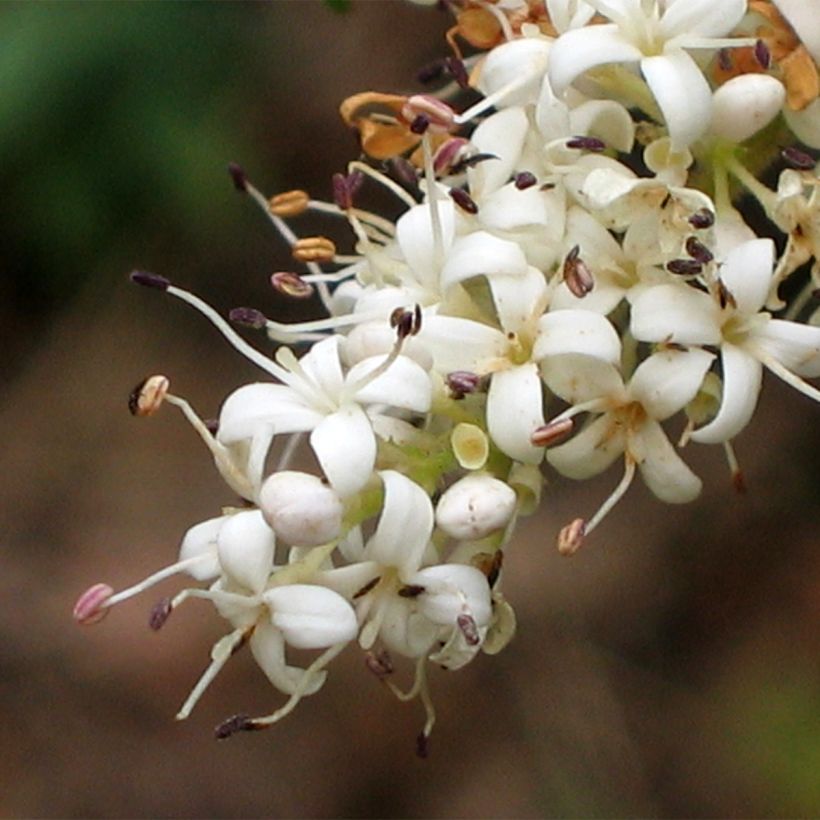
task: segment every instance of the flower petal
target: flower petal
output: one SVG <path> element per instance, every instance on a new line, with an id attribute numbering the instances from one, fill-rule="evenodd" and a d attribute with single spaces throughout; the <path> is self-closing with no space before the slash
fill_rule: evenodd
<path id="1" fill-rule="evenodd" d="M 649 419 L 629 437 L 628 452 L 636 460 L 643 479 L 647 486 L 659 499 L 668 503 L 687 503 L 698 496 L 702 487 L 702 482 L 681 459 L 669 441 L 661 426 L 656 421 Z"/>
<path id="2" fill-rule="evenodd" d="M 310 378 L 326 393 L 331 397 L 337 396 L 343 383 L 343 375 L 339 357 L 339 346 L 341 337 L 334 335 L 313 344 L 309 351 L 299 360 L 299 365 Z"/>
<path id="3" fill-rule="evenodd" d="M 632 306 L 630 325 L 633 336 L 640 341 L 655 342 L 672 342 L 686 345 L 693 344 L 719 344 L 721 340 L 720 319 L 719 309 L 713 299 L 706 293 L 689 287 L 669 284 L 649 287 L 635 297 Z"/>
<path id="4" fill-rule="evenodd" d="M 510 276 L 498 275 L 488 278 L 499 322 L 505 334 L 521 332 L 532 326 L 534 318 L 540 316 L 546 307 L 547 297 L 547 285 L 543 274 L 535 268 L 530 268 L 525 276 Z"/>
<path id="5" fill-rule="evenodd" d="M 580 309 L 552 311 L 541 318 L 538 323 L 538 335 L 534 348 L 533 359 L 538 359 L 569 354 L 578 354 L 592 357 L 616 365 L 620 362 L 621 346 L 620 339 L 612 325 L 606 318 L 597 313 Z"/>
<path id="6" fill-rule="evenodd" d="M 478 90 L 487 97 L 515 82 L 524 83 L 497 100 L 496 107 L 522 106 L 535 102 L 544 75 L 546 71 L 551 42 L 547 38 L 533 37 L 512 40 L 497 46 L 487 54 L 482 66 L 477 84 Z"/>
<path id="7" fill-rule="evenodd" d="M 490 276 L 494 274 L 523 275 L 528 271 L 528 264 L 525 255 L 517 243 L 502 239 L 484 231 L 476 231 L 455 241 L 442 270 L 441 277 L 441 287 L 445 290 L 457 283 L 475 276 L 483 275 Z"/>
<path id="8" fill-rule="evenodd" d="M 676 49 L 659 56 L 647 57 L 641 60 L 641 70 L 661 109 L 671 138 L 673 151 L 681 151 L 703 135 L 709 127 L 711 115 L 712 96 L 710 88 L 699 67 L 686 52 Z"/>
<path id="9" fill-rule="evenodd" d="M 775 249 L 773 241 L 768 238 L 750 240 L 738 246 L 728 253 L 720 270 L 720 279 L 732 295 L 740 312 L 746 314 L 755 314 L 762 309 L 768 297 L 773 276 Z"/>
<path id="10" fill-rule="evenodd" d="M 325 474 L 333 487 L 342 498 L 355 494 L 367 483 L 372 473 L 376 456 L 376 441 L 369 419 L 359 405 L 350 403 L 324 418 L 311 433 L 310 443 Z"/>
<path id="11" fill-rule="evenodd" d="M 285 694 L 292 694 L 302 681 L 305 670 L 287 665 L 285 659 L 285 642 L 282 633 L 272 623 L 262 622 L 258 623 L 249 641 L 250 649 L 257 663 L 274 686 Z M 324 670 L 312 674 L 311 679 L 303 691 L 303 695 L 313 694 L 321 688 L 325 681 L 327 674 Z"/>
<path id="12" fill-rule="evenodd" d="M 516 168 L 525 140 L 529 124 L 527 116 L 521 107 L 504 108 L 486 119 L 475 128 L 470 141 L 478 153 L 494 155 L 498 159 L 489 159 L 468 170 L 468 180 L 471 193 L 480 200 L 485 196 L 506 184 Z"/>
<path id="13" fill-rule="evenodd" d="M 502 332 L 495 328 L 472 320 L 446 316 L 437 315 L 424 319 L 419 337 L 433 354 L 435 370 L 444 374 L 459 370 L 482 374 L 487 372 L 488 363 L 505 358 L 508 346 L 508 341 Z"/>
<path id="14" fill-rule="evenodd" d="M 324 587 L 310 584 L 292 584 L 273 588 L 264 593 L 263 599 L 271 611 L 272 623 L 281 630 L 286 642 L 293 647 L 301 649 L 319 649 L 350 641 L 356 636 L 358 629 L 356 615 L 351 605 L 338 593 Z"/>
<path id="15" fill-rule="evenodd" d="M 202 560 L 185 570 L 197 581 L 210 580 L 217 577 L 221 572 L 216 550 L 217 537 L 228 516 L 222 516 L 199 523 L 187 530 L 180 545 L 179 560 L 182 561 L 201 556 Z M 211 556 L 207 560 L 204 556 Z"/>
<path id="16" fill-rule="evenodd" d="M 740 348 L 725 342 L 721 348 L 721 354 L 723 377 L 723 393 L 721 406 L 716 416 L 711 422 L 692 433 L 691 438 L 695 441 L 710 444 L 725 442 L 737 435 L 748 423 L 755 409 L 762 382 L 762 366 L 758 360 Z"/>
<path id="17" fill-rule="evenodd" d="M 418 599 L 421 612 L 434 623 L 443 626 L 455 626 L 459 615 L 470 615 L 479 628 L 488 625 L 492 614 L 491 597 L 486 575 L 474 567 L 456 564 L 442 564 L 423 569 L 407 580 L 410 584 L 422 586 L 425 590 Z"/>
<path id="18" fill-rule="evenodd" d="M 820 376 L 820 327 L 782 320 L 772 319 L 760 330 L 755 333 L 754 341 L 755 345 L 781 363 L 792 372 L 802 377 L 811 378 Z"/>
<path id="19" fill-rule="evenodd" d="M 589 424 L 569 441 L 547 451 L 547 460 L 559 473 L 572 479 L 581 480 L 597 475 L 609 467 L 624 451 L 626 440 L 622 425 L 618 424 L 612 413 L 606 413 Z"/>
<path id="20" fill-rule="evenodd" d="M 695 35 L 710 37 L 721 37 L 731 31 L 746 13 L 747 0 L 683 0 L 678 0 L 667 4 L 659 25 L 662 36 L 666 39 L 680 36 Z"/>
<path id="21" fill-rule="evenodd" d="M 411 208 L 400 217 L 396 224 L 396 237 L 404 258 L 421 283 L 429 283 L 435 280 L 441 260 L 435 246 L 430 204 L 427 202 Z M 442 229 L 442 239 L 443 247 L 439 250 L 445 254 L 453 241 L 455 229 L 455 208 L 451 199 L 439 196 L 437 200 L 437 208 Z"/>
<path id="22" fill-rule="evenodd" d="M 488 431 L 495 445 L 504 453 L 517 461 L 536 464 L 543 459 L 543 448 L 533 446 L 530 439 L 533 430 L 544 424 L 543 409 L 543 390 L 536 363 L 528 363 L 494 373 L 491 379 L 486 410 Z"/>
<path id="23" fill-rule="evenodd" d="M 229 517 L 220 530 L 217 540 L 218 555 L 221 568 L 230 581 L 250 591 L 254 594 L 258 594 L 264 589 L 273 567 L 275 544 L 275 536 L 259 510 L 241 511 Z"/>
<path id="24" fill-rule="evenodd" d="M 430 407 L 432 388 L 429 375 L 419 364 L 406 356 L 399 355 L 386 371 L 355 392 L 356 402 L 367 404 L 384 404 L 421 413 L 427 412 Z M 364 378 L 385 360 L 386 356 L 374 356 L 360 362 L 348 372 L 347 383 L 354 384 Z"/>

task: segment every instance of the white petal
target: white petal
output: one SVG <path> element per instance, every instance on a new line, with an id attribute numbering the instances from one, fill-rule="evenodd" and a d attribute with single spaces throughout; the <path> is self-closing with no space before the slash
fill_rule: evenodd
<path id="1" fill-rule="evenodd" d="M 381 620 L 379 636 L 389 650 L 406 657 L 417 658 L 427 653 L 434 642 L 437 630 L 435 625 L 431 622 L 417 609 L 418 605 L 414 600 L 403 598 L 393 595 L 383 601 L 380 608 Z"/>
<path id="2" fill-rule="evenodd" d="M 571 28 L 578 28 L 587 24 L 595 12 L 594 8 L 582 0 L 578 2 L 571 0 L 545 0 L 549 18 L 559 33 L 564 32 Z"/>
<path id="3" fill-rule="evenodd" d="M 396 471 L 387 470 L 380 472 L 385 492 L 382 512 L 377 528 L 366 547 L 366 557 L 385 566 L 397 567 L 400 571 L 413 572 L 418 568 L 432 533 L 434 518 L 432 503 L 426 492 L 416 483 Z"/>
<path id="4" fill-rule="evenodd" d="M 264 589 L 272 570 L 276 538 L 259 510 L 239 512 L 233 515 L 225 522 L 219 532 L 217 543 L 219 561 L 223 572 L 233 582 L 257 595 Z"/>
<path id="5" fill-rule="evenodd" d="M 576 77 L 591 68 L 608 63 L 631 62 L 638 61 L 643 56 L 640 50 L 624 36 L 616 24 L 602 24 L 571 30 L 561 35 L 555 43 L 550 54 L 549 76 L 553 91 L 560 96 Z"/>
<path id="6" fill-rule="evenodd" d="M 816 63 L 820 64 L 820 26 L 818 26 L 818 6 L 816 0 L 774 0 L 774 4 L 796 32 L 799 38 L 809 51 Z"/>
<path id="7" fill-rule="evenodd" d="M 678 455 L 661 427 L 656 421 L 649 419 L 641 426 L 640 430 L 629 436 L 629 452 L 637 461 L 643 480 L 656 497 L 668 503 L 686 503 L 697 497 L 701 491 L 702 483 Z"/>
<path id="8" fill-rule="evenodd" d="M 441 285 L 445 290 L 457 283 L 475 276 L 483 275 L 490 276 L 494 274 L 523 275 L 528 271 L 528 263 L 522 250 L 516 243 L 496 237 L 484 231 L 476 231 L 455 241 L 442 270 Z"/>
<path id="9" fill-rule="evenodd" d="M 620 152 L 627 153 L 631 151 L 634 139 L 635 127 L 632 119 L 624 106 L 612 100 L 590 100 L 570 110 L 570 132 L 575 135 L 588 135 L 600 138 L 609 146 Z"/>
<path id="10" fill-rule="evenodd" d="M 263 599 L 271 611 L 271 618 L 274 625 L 281 630 L 286 642 L 293 647 L 301 649 L 319 649 L 350 641 L 356 636 L 358 629 L 356 615 L 351 605 L 339 594 L 322 586 L 303 584 L 292 584 L 273 588 L 264 593 Z"/>
<path id="11" fill-rule="evenodd" d="M 780 362 L 788 369 L 798 375 L 807 378 L 820 377 L 820 327 L 782 320 L 773 319 L 755 333 L 754 340 L 755 345 Z"/>
<path id="12" fill-rule="evenodd" d="M 703 135 L 709 127 L 711 116 L 712 94 L 707 82 L 698 66 L 688 54 L 681 50 L 673 50 L 663 55 L 644 58 L 641 62 L 641 70 L 661 109 L 668 129 L 674 151 L 681 151 Z"/>
<path id="13" fill-rule="evenodd" d="M 569 354 L 578 354 L 592 357 L 615 365 L 620 361 L 621 347 L 620 339 L 612 325 L 606 318 L 595 312 L 583 310 L 559 310 L 548 313 L 538 321 L 538 335 L 534 348 L 533 358 L 538 359 Z"/>
<path id="14" fill-rule="evenodd" d="M 366 586 L 382 576 L 384 569 L 382 565 L 374 561 L 362 561 L 359 556 L 355 562 L 348 565 L 316 573 L 315 580 L 324 586 L 336 592 L 350 601 Z"/>
<path id="15" fill-rule="evenodd" d="M 408 357 L 400 355 L 387 370 L 365 386 L 356 391 L 355 397 L 356 401 L 365 404 L 381 403 L 391 406 L 410 410 L 421 413 L 427 412 L 430 407 L 432 387 L 429 375 L 419 364 Z M 354 384 L 371 372 L 384 361 L 385 356 L 376 356 L 363 360 L 348 371 L 347 384 Z"/>
<path id="16" fill-rule="evenodd" d="M 455 564 L 443 564 L 423 569 L 414 575 L 407 583 L 424 587 L 425 591 L 418 598 L 421 611 L 434 623 L 444 626 L 455 625 L 459 615 L 471 615 L 479 629 L 488 625 L 492 614 L 490 589 L 485 575 L 474 567 Z"/>
<path id="17" fill-rule="evenodd" d="M 299 360 L 300 365 L 305 372 L 328 396 L 333 397 L 337 396 L 341 388 L 343 380 L 343 375 L 339 357 L 339 346 L 341 337 L 334 335 L 313 344 L 309 351 Z"/>
<path id="18" fill-rule="evenodd" d="M 429 202 L 411 208 L 400 217 L 396 224 L 396 237 L 403 255 L 408 264 L 422 282 L 430 281 L 437 271 L 436 251 Z M 455 212 L 452 200 L 439 197 L 436 202 L 442 229 L 443 253 L 452 245 L 455 228 Z"/>
<path id="19" fill-rule="evenodd" d="M 546 307 L 547 295 L 547 286 L 543 273 L 531 267 L 525 276 L 510 276 L 498 275 L 490 278 L 489 282 L 499 321 L 504 333 L 520 333 L 532 324 L 534 318 L 540 316 Z"/>
<path id="20" fill-rule="evenodd" d="M 745 74 L 730 79 L 716 90 L 713 96 L 712 122 L 711 127 L 713 133 L 732 142 L 740 143 L 751 137 L 771 122 L 781 110 L 786 94 L 783 84 L 773 76 L 762 74 Z"/>
<path id="21" fill-rule="evenodd" d="M 249 641 L 249 645 L 255 660 L 272 684 L 280 691 L 286 694 L 292 694 L 300 683 L 305 670 L 287 665 L 285 659 L 285 643 L 282 633 L 271 623 L 261 622 L 256 626 Z M 327 673 L 322 671 L 313 674 L 310 681 L 303 691 L 303 695 L 310 695 L 319 690 L 324 683 Z"/>
<path id="22" fill-rule="evenodd" d="M 626 441 L 622 425 L 618 424 L 611 413 L 607 413 L 590 423 L 567 443 L 547 450 L 547 461 L 562 475 L 578 480 L 589 478 L 604 471 L 624 452 Z"/>
<path id="23" fill-rule="evenodd" d="M 813 148 L 820 149 L 820 98 L 817 98 L 801 111 L 792 111 L 787 106 L 783 112 L 786 123 L 800 141 Z"/>
<path id="24" fill-rule="evenodd" d="M 537 186 L 519 190 L 513 182 L 503 186 L 490 195 L 481 203 L 479 217 L 483 226 L 498 231 L 512 231 L 534 226 L 547 226 L 552 215 L 550 205 L 555 201 Z"/>
<path id="25" fill-rule="evenodd" d="M 741 349 L 725 342 L 721 349 L 723 380 L 723 389 L 722 402 L 717 415 L 710 423 L 692 433 L 691 438 L 696 441 L 709 444 L 725 442 L 737 435 L 749 422 L 756 406 L 762 380 L 762 367 L 759 361 Z"/>
<path id="26" fill-rule="evenodd" d="M 348 404 L 328 416 L 311 432 L 310 443 L 325 474 L 332 485 L 342 498 L 355 494 L 366 484 L 372 474 L 376 455 L 376 441 L 370 422 L 361 407 L 356 404 Z"/>
<path id="27" fill-rule="evenodd" d="M 592 356 L 580 354 L 565 354 L 546 358 L 541 362 L 541 374 L 546 384 L 553 393 L 569 403 L 574 404 L 584 403 L 599 398 L 606 397 L 618 400 L 624 397 L 623 380 L 617 367 L 609 362 Z"/>
<path id="28" fill-rule="evenodd" d="M 220 442 L 226 445 L 231 445 L 252 438 L 260 425 L 271 424 L 277 432 L 299 432 L 311 429 L 324 417 L 288 386 L 255 382 L 241 387 L 229 395 L 221 408 L 217 437 Z"/>
<path id="29" fill-rule="evenodd" d="M 564 139 L 572 135 L 570 123 L 570 111 L 566 101 L 555 96 L 549 81 L 545 81 L 542 86 L 535 112 L 535 122 L 543 139 L 547 143 L 557 140 Z"/>
<path id="30" fill-rule="evenodd" d="M 545 38 L 532 37 L 513 40 L 497 46 L 488 53 L 482 65 L 477 85 L 478 90 L 486 97 L 516 81 L 523 81 L 525 77 L 530 77 L 523 85 L 500 98 L 495 107 L 521 106 L 535 102 L 547 64 L 551 43 Z"/>
<path id="31" fill-rule="evenodd" d="M 201 556 L 202 560 L 191 566 L 186 572 L 199 581 L 209 580 L 217 577 L 221 573 L 216 550 L 216 543 L 219 532 L 229 516 L 221 516 L 200 523 L 190 528 L 185 534 L 180 545 L 179 560 L 181 561 Z M 205 559 L 206 554 L 209 558 Z"/>
<path id="32" fill-rule="evenodd" d="M 734 298 L 740 312 L 746 314 L 755 314 L 762 309 L 768 297 L 773 274 L 775 250 L 773 241 L 768 238 L 751 240 L 736 247 L 728 253 L 720 270 L 720 278 Z"/>
<path id="33" fill-rule="evenodd" d="M 424 320 L 419 337 L 433 354 L 435 370 L 443 374 L 459 370 L 484 374 L 487 363 L 506 356 L 508 341 L 502 332 L 495 328 L 471 320 L 437 315 Z"/>
<path id="34" fill-rule="evenodd" d="M 471 142 L 478 153 L 492 154 L 499 159 L 489 159 L 468 170 L 469 187 L 473 195 L 480 199 L 506 184 L 515 170 L 523 147 L 529 124 L 526 114 L 522 108 L 514 107 L 505 109 L 489 117 L 477 126 L 471 137 Z"/>
<path id="35" fill-rule="evenodd" d="M 530 443 L 531 434 L 539 426 L 544 424 L 543 409 L 543 390 L 536 363 L 529 363 L 494 373 L 491 379 L 486 410 L 488 431 L 495 445 L 503 452 L 515 460 L 527 463 L 539 463 L 543 457 L 543 448 L 536 447 Z"/>
<path id="36" fill-rule="evenodd" d="M 630 324 L 632 333 L 639 341 L 657 342 L 668 341 L 683 344 L 718 344 L 721 340 L 719 309 L 713 299 L 707 294 L 689 287 L 671 284 L 648 287 L 633 300 Z"/>
<path id="37" fill-rule="evenodd" d="M 700 389 L 703 379 L 715 356 L 701 349 L 692 349 L 687 351 L 667 350 L 652 355 L 642 362 L 635 371 L 629 383 L 628 391 L 631 398 L 641 403 L 651 417 L 659 421 L 664 420 L 680 410 L 694 398 Z"/>
<path id="38" fill-rule="evenodd" d="M 670 39 L 677 36 L 696 35 L 710 37 L 722 37 L 734 28 L 746 12 L 746 0 L 677 0 L 668 5 L 659 24 L 663 38 Z"/>

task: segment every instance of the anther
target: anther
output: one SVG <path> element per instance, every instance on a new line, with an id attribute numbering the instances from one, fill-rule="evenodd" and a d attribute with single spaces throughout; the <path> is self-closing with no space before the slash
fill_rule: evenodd
<path id="1" fill-rule="evenodd" d="M 418 70 L 416 74 L 416 80 L 421 84 L 426 85 L 440 78 L 445 70 L 445 59 L 437 59 Z"/>
<path id="2" fill-rule="evenodd" d="M 793 146 L 785 147 L 781 152 L 781 156 L 789 166 L 797 170 L 813 170 L 816 162 L 812 156 L 805 152 Z"/>
<path id="3" fill-rule="evenodd" d="M 261 728 L 246 714 L 238 714 L 228 719 L 216 727 L 214 732 L 216 739 L 222 740 L 227 738 L 240 731 L 250 731 Z"/>
<path id="4" fill-rule="evenodd" d="M 430 120 L 425 114 L 419 114 L 413 119 L 409 125 L 409 129 L 413 134 L 422 135 L 427 131 L 430 126 Z"/>
<path id="5" fill-rule="evenodd" d="M 714 256 L 708 248 L 694 236 L 689 236 L 685 243 L 686 252 L 696 261 L 702 264 L 707 264 L 713 260 Z"/>
<path id="6" fill-rule="evenodd" d="M 429 755 L 429 736 L 423 731 L 416 737 L 416 756 L 422 759 L 426 759 Z"/>
<path id="7" fill-rule="evenodd" d="M 694 228 L 699 230 L 709 228 L 714 224 L 716 214 L 707 208 L 701 208 L 693 213 L 688 220 L 689 224 Z"/>
<path id="8" fill-rule="evenodd" d="M 268 320 L 259 310 L 248 307 L 240 307 L 232 309 L 229 313 L 229 320 L 233 323 L 257 329 L 265 328 Z"/>
<path id="9" fill-rule="evenodd" d="M 462 90 L 469 90 L 471 87 L 469 81 L 469 76 L 464 61 L 454 56 L 447 56 L 444 61 L 446 70 L 452 77 Z"/>
<path id="10" fill-rule="evenodd" d="M 425 587 L 418 585 L 406 585 L 400 588 L 399 588 L 397 593 L 400 597 L 407 598 L 415 598 L 425 592 Z"/>
<path id="11" fill-rule="evenodd" d="M 299 189 L 276 194 L 268 200 L 268 210 L 273 214 L 280 217 L 286 218 L 298 215 L 303 213 L 307 210 L 310 199 L 308 193 Z"/>
<path id="12" fill-rule="evenodd" d="M 90 625 L 98 622 L 106 616 L 109 610 L 106 604 L 115 591 L 109 584 L 97 583 L 89 588 L 78 598 L 73 610 L 73 618 L 80 625 Z"/>
<path id="13" fill-rule="evenodd" d="M 324 263 L 332 261 L 336 254 L 336 247 L 332 240 L 326 237 L 320 236 L 299 238 L 292 248 L 292 256 L 297 261 L 305 263 Z"/>
<path id="14" fill-rule="evenodd" d="M 478 213 L 478 206 L 469 194 L 465 190 L 458 188 L 451 188 L 449 193 L 454 202 L 463 210 L 467 213 L 474 215 Z"/>
<path id="15" fill-rule="evenodd" d="M 246 192 L 248 183 L 244 170 L 237 163 L 230 163 L 228 166 L 228 172 L 237 191 L 242 192 Z"/>
<path id="16" fill-rule="evenodd" d="M 399 339 L 403 339 L 409 336 L 417 334 L 421 330 L 422 316 L 420 305 L 415 305 L 413 309 L 397 308 L 393 311 L 390 317 L 390 326 L 395 329 Z"/>
<path id="17" fill-rule="evenodd" d="M 456 622 L 466 641 L 469 646 L 477 646 L 481 641 L 481 637 L 479 633 L 477 625 L 473 617 L 467 614 L 462 614 L 457 617 Z"/>
<path id="18" fill-rule="evenodd" d="M 377 586 L 381 579 L 381 576 L 377 576 L 368 582 L 362 587 L 351 597 L 355 600 L 365 595 Z"/>
<path id="19" fill-rule="evenodd" d="M 594 279 L 590 270 L 579 256 L 580 247 L 576 244 L 568 253 L 563 265 L 563 278 L 570 292 L 577 298 L 582 298 L 594 289 Z"/>
<path id="20" fill-rule="evenodd" d="M 394 673 L 394 666 L 391 658 L 387 650 L 383 649 L 376 653 L 369 651 L 365 654 L 365 664 L 368 670 L 381 680 Z"/>
<path id="21" fill-rule="evenodd" d="M 726 48 L 720 48 L 717 53 L 718 66 L 725 72 L 731 71 L 733 67 L 733 62 L 731 52 Z"/>
<path id="22" fill-rule="evenodd" d="M 758 39 L 755 44 L 753 51 L 756 60 L 761 67 L 765 69 L 769 69 L 771 62 L 771 55 L 768 47 L 764 41 L 760 39 Z"/>
<path id="23" fill-rule="evenodd" d="M 582 136 L 578 136 L 567 139 L 566 146 L 567 148 L 584 150 L 592 152 L 601 152 L 605 150 L 607 144 L 602 140 L 596 137 Z"/>
<path id="24" fill-rule="evenodd" d="M 694 276 L 702 273 L 702 264 L 698 261 L 694 259 L 674 259 L 666 264 L 666 269 L 672 274 L 684 276 Z"/>
<path id="25" fill-rule="evenodd" d="M 551 447 L 565 440 L 568 435 L 572 432 L 574 426 L 574 422 L 572 418 L 564 418 L 547 423 L 538 427 L 531 433 L 530 440 L 533 445 L 537 447 Z"/>
<path id="26" fill-rule="evenodd" d="M 415 166 L 404 157 L 397 156 L 391 158 L 386 161 L 386 167 L 389 174 L 396 180 L 412 190 L 417 190 L 419 174 Z"/>
<path id="27" fill-rule="evenodd" d="M 143 380 L 130 393 L 128 399 L 128 408 L 132 415 L 139 417 L 146 417 L 154 414 L 161 406 L 169 388 L 169 380 L 163 375 L 154 375 Z"/>
<path id="28" fill-rule="evenodd" d="M 149 626 L 152 630 L 157 631 L 163 627 L 173 610 L 172 601 L 172 597 L 165 597 L 156 603 L 152 609 L 148 619 Z"/>
<path id="29" fill-rule="evenodd" d="M 461 400 L 467 395 L 473 393 L 478 389 L 481 382 L 481 377 L 474 373 L 466 371 L 454 371 L 446 375 L 446 384 L 450 391 L 452 398 L 456 400 Z"/>
<path id="30" fill-rule="evenodd" d="M 564 556 L 573 556 L 583 544 L 586 527 L 585 519 L 577 518 L 561 529 L 557 542 L 557 547 L 560 554 Z"/>
<path id="31" fill-rule="evenodd" d="M 535 175 L 528 171 L 518 172 L 514 177 L 514 184 L 517 190 L 524 190 L 537 184 L 537 179 Z"/>
<path id="32" fill-rule="evenodd" d="M 312 284 L 304 281 L 301 276 L 293 272 L 285 271 L 273 273 L 270 278 L 272 287 L 278 292 L 289 297 L 299 299 L 306 299 L 312 296 L 315 290 Z"/>
<path id="33" fill-rule="evenodd" d="M 413 133 L 422 133 L 429 128 L 432 133 L 445 133 L 451 130 L 455 123 L 455 112 L 450 106 L 433 96 L 424 94 L 417 94 L 409 97 L 402 108 L 401 115 L 407 122 L 411 124 L 410 128 Z M 418 131 L 413 128 L 413 124 L 422 117 L 426 121 L 422 131 Z"/>
<path id="34" fill-rule="evenodd" d="M 134 283 L 142 286 L 166 291 L 171 285 L 171 281 L 159 275 L 148 272 L 135 270 L 131 272 L 129 278 Z"/>
<path id="35" fill-rule="evenodd" d="M 354 202 L 354 197 L 361 187 L 364 181 L 364 175 L 361 171 L 354 171 L 347 175 L 339 173 L 335 173 L 332 178 L 332 185 L 334 201 L 340 209 L 346 211 L 352 209 Z"/>
<path id="36" fill-rule="evenodd" d="M 453 137 L 443 142 L 434 155 L 433 160 L 433 167 L 435 172 L 440 175 L 451 173 L 454 168 L 463 167 L 459 165 L 465 158 L 465 152 L 469 147 L 469 141 L 461 137 Z"/>
<path id="37" fill-rule="evenodd" d="M 722 280 L 718 280 L 717 287 L 718 302 L 722 310 L 729 306 L 735 309 L 737 305 L 735 298 L 731 292 L 726 286 Z"/>
<path id="38" fill-rule="evenodd" d="M 488 160 L 496 160 L 500 158 L 496 155 L 491 153 L 477 153 L 479 154 L 474 154 L 459 161 L 450 171 L 454 174 L 458 174 L 469 168 L 474 167 Z"/>

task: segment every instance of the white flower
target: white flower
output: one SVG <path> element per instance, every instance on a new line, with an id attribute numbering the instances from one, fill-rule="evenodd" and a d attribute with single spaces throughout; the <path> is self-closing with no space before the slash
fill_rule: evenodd
<path id="1" fill-rule="evenodd" d="M 719 412 L 712 421 L 692 434 L 694 440 L 706 443 L 724 442 L 738 434 L 748 423 L 756 407 L 764 366 L 808 396 L 820 401 L 820 392 L 798 377 L 820 377 L 820 329 L 789 321 L 774 319 L 762 309 L 769 295 L 773 279 L 774 243 L 769 239 L 756 239 L 739 246 L 729 253 L 720 271 L 721 288 L 715 296 L 691 288 L 674 285 L 660 285 L 647 290 L 633 302 L 631 329 L 636 339 L 643 341 L 720 345 L 723 380 L 723 396 Z M 724 288 L 723 308 L 719 303 Z"/>
<path id="2" fill-rule="evenodd" d="M 591 68 L 609 63 L 637 63 L 662 112 L 676 151 L 689 145 L 705 133 L 709 125 L 711 110 L 711 90 L 698 65 L 684 49 L 715 49 L 744 42 L 723 39 L 744 16 L 747 0 L 680 0 L 670 3 L 635 0 L 590 0 L 590 4 L 614 22 L 601 25 L 590 25 L 566 32 L 557 39 L 550 53 L 549 75 L 555 94 L 562 94 L 577 77 Z"/>
<path id="3" fill-rule="evenodd" d="M 310 443 L 323 470 L 334 489 L 343 497 L 357 493 L 370 479 L 376 457 L 377 443 L 367 411 L 379 414 L 385 408 L 396 408 L 418 413 L 425 413 L 430 408 L 431 388 L 428 374 L 414 361 L 400 354 L 382 373 L 378 370 L 388 362 L 383 355 L 365 359 L 343 374 L 339 356 L 340 337 L 333 336 L 317 343 L 299 360 L 279 352 L 280 363 L 290 371 L 289 385 L 256 383 L 242 387 L 229 396 L 222 408 L 217 437 L 260 483 L 264 460 L 274 435 L 311 431 Z"/>

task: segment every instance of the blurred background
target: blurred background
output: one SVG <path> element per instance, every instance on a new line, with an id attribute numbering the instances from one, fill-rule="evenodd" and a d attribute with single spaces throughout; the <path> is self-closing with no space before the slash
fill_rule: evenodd
<path id="1" fill-rule="evenodd" d="M 426 762 L 414 756 L 414 739 L 424 720 L 419 704 L 398 704 L 349 650 L 336 662 L 326 687 L 273 730 L 215 742 L 212 727 L 235 712 L 266 713 L 280 702 L 246 652 L 231 661 L 185 724 L 172 719 L 224 627 L 206 604 L 191 603 L 155 635 L 145 625 L 152 602 L 177 588 L 174 581 L 121 607 L 96 629 L 77 629 L 69 616 L 76 596 L 94 580 L 124 587 L 173 560 L 182 532 L 233 501 L 201 444 L 173 410 L 139 421 L 126 410 L 127 393 L 145 374 L 163 372 L 206 418 L 215 415 L 225 394 L 259 375 L 187 307 L 129 284 L 126 273 L 139 266 L 196 289 L 221 311 L 247 303 L 283 319 L 291 308 L 266 285 L 270 272 L 289 265 L 286 251 L 256 208 L 233 190 L 225 168 L 233 160 L 267 193 L 299 186 L 327 198 L 330 176 L 356 154 L 356 142 L 336 116 L 338 102 L 359 90 L 411 91 L 417 69 L 443 54 L 447 14 L 401 2 L 351 2 L 344 11 L 303 0 L 266 3 L 8 3 L 0 6 L 0 156 L 3 265 L 0 275 L 0 428 L 6 431 L 0 458 L 0 814 L 9 817 L 273 817 L 816 816 L 820 811 L 820 579 L 817 522 L 817 407 L 769 378 L 757 418 L 736 444 L 750 491 L 734 493 L 720 453 L 694 447 L 688 457 L 706 482 L 702 499 L 684 508 L 662 506 L 637 485 L 586 548 L 571 560 L 559 558 L 552 544 L 561 524 L 595 509 L 618 479 L 613 472 L 581 486 L 563 480 L 551 487 L 542 513 L 526 521 L 506 564 L 505 591 L 518 611 L 519 635 L 505 651 L 456 673 L 431 675 L 439 719 Z"/>

